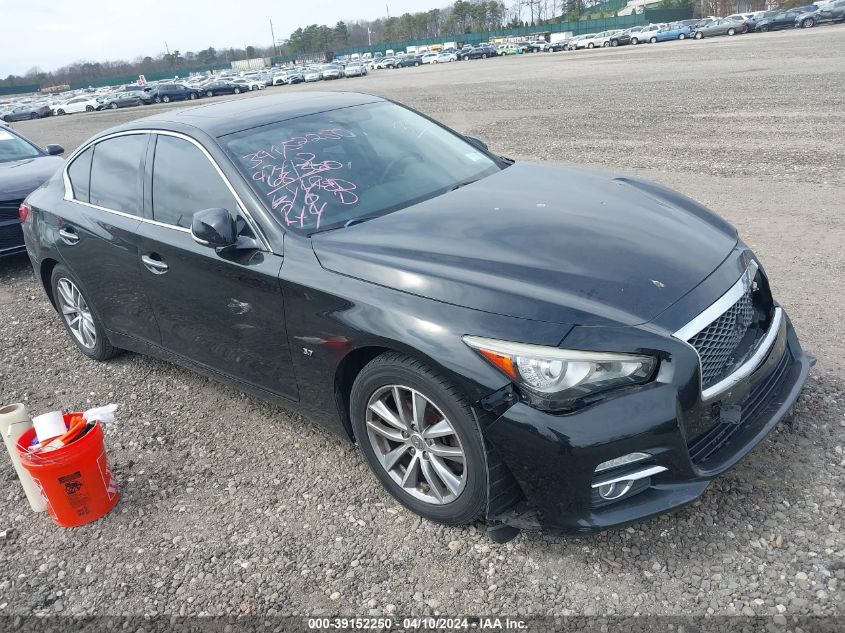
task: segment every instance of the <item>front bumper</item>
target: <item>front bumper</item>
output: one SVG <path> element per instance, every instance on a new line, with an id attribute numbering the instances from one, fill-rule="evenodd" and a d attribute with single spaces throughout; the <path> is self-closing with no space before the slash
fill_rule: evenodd
<path id="1" fill-rule="evenodd" d="M 537 529 L 560 533 L 588 533 L 635 521 L 690 503 L 702 494 L 712 479 L 734 466 L 758 444 L 790 410 L 808 377 L 810 361 L 804 353 L 786 314 L 770 353 L 754 371 L 716 401 L 702 401 L 699 387 L 697 397 L 690 398 L 690 386 L 659 382 L 626 392 L 569 415 L 555 415 L 531 408 L 522 402 L 513 406 L 485 428 L 485 439 L 511 472 L 525 498 L 506 508 L 491 508 L 487 519 L 522 529 Z M 629 495 L 612 502 L 600 500 L 593 485 L 598 481 L 651 468 L 662 471 L 638 483 Z M 635 452 L 649 453 L 652 458 L 596 475 L 596 465 Z M 718 417 L 720 409 L 741 411 L 741 415 Z"/>

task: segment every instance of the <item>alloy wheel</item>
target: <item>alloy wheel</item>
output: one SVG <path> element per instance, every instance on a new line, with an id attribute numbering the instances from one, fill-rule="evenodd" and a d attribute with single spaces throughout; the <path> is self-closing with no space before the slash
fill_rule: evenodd
<path id="1" fill-rule="evenodd" d="M 62 277 L 57 284 L 59 308 L 72 334 L 81 345 L 87 349 L 93 349 L 97 342 L 96 332 L 91 312 L 85 299 L 77 287 L 70 279 Z"/>
<path id="2" fill-rule="evenodd" d="M 455 501 L 465 488 L 467 476 L 464 451 L 457 433 L 451 422 L 432 401 L 419 391 L 402 385 L 386 385 L 376 390 L 368 400 L 366 415 L 366 423 L 368 438 L 378 460 L 391 479 L 407 493 L 417 499 L 433 505 L 442 505 Z"/>

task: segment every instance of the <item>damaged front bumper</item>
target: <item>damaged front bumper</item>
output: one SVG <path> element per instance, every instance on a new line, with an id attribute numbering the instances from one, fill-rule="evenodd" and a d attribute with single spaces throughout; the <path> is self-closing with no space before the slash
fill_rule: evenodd
<path id="1" fill-rule="evenodd" d="M 702 397 L 697 371 L 681 385 L 672 380 L 655 383 L 618 395 L 574 413 L 560 415 L 539 411 L 519 401 L 486 425 L 484 435 L 500 469 L 513 477 L 509 488 L 498 470 L 491 479 L 491 496 L 487 516 L 492 538 L 512 537 L 517 529 L 541 530 L 554 533 L 590 533 L 632 522 L 688 504 L 701 495 L 712 479 L 735 465 L 788 414 L 806 381 L 811 361 L 802 349 L 785 312 L 768 355 L 729 390 L 707 401 Z M 625 458 L 635 461 L 613 466 Z M 609 484 L 622 483 L 614 490 Z"/>

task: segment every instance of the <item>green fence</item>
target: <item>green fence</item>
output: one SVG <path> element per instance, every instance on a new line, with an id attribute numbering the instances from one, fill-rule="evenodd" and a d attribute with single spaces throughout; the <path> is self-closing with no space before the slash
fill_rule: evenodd
<path id="1" fill-rule="evenodd" d="M 8 95 L 25 94 L 29 93 L 38 92 L 41 87 L 38 85 L 23 85 L 19 86 L 10 86 L 0 87 L 0 96 Z"/>
<path id="2" fill-rule="evenodd" d="M 652 9 L 646 8 L 644 14 L 645 20 L 650 23 L 658 23 L 671 22 L 691 19 L 693 16 L 693 8 L 691 7 L 676 7 L 665 9 L 656 8 Z"/>
<path id="3" fill-rule="evenodd" d="M 502 38 L 519 38 L 541 33 L 552 33 L 571 32 L 576 35 L 580 34 L 598 32 L 611 29 L 622 29 L 647 23 L 646 17 L 642 14 L 614 17 L 573 22 L 560 22 L 541 25 L 453 35 L 446 35 L 435 38 L 418 39 L 367 46 L 358 46 L 335 49 L 335 55 L 346 55 L 354 53 L 383 52 L 387 50 L 404 51 L 410 46 L 428 46 L 452 41 L 464 44 L 476 44 Z M 285 63 L 294 60 L 294 55 L 272 57 L 272 64 Z"/>

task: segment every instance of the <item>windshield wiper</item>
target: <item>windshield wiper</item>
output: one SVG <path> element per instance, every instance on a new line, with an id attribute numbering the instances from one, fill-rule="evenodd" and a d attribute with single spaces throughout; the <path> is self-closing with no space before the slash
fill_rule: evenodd
<path id="1" fill-rule="evenodd" d="M 481 178 L 474 178 L 457 183 L 448 189 L 448 193 L 454 191 L 460 188 L 478 181 Z"/>

